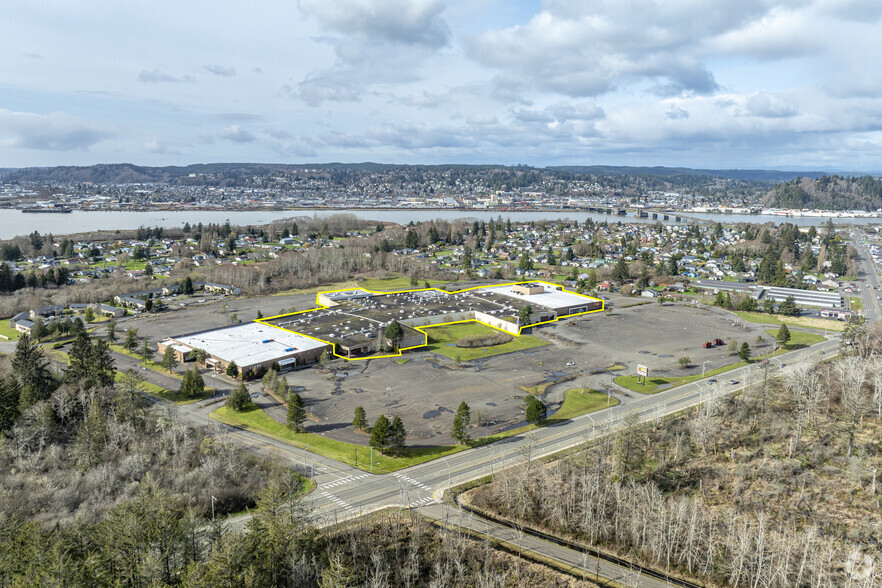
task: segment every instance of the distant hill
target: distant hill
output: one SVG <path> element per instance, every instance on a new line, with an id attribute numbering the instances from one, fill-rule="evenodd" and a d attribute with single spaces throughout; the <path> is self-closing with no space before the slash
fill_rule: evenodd
<path id="1" fill-rule="evenodd" d="M 9 171 L 4 180 L 10 182 L 55 182 L 60 183 L 83 182 L 118 184 L 164 182 L 186 179 L 192 174 L 199 176 L 220 176 L 231 181 L 240 176 L 266 175 L 281 171 L 294 171 L 307 169 L 352 172 L 380 172 L 392 170 L 445 170 L 449 169 L 480 170 L 505 169 L 503 165 L 411 165 L 383 164 L 370 162 L 356 163 L 325 163 L 295 164 L 255 163 L 226 163 L 194 164 L 186 166 L 149 167 L 126 163 L 114 164 L 98 164 L 90 166 L 67 166 L 23 168 Z M 510 169 L 536 169 L 511 167 Z"/>
<path id="2" fill-rule="evenodd" d="M 777 182 L 786 181 L 800 177 L 817 178 L 826 174 L 821 171 L 804 171 L 800 172 L 773 170 L 721 170 L 699 169 L 672 167 L 643 167 L 621 166 L 552 166 L 545 169 L 555 170 L 572 173 L 609 176 L 610 175 L 648 175 L 665 177 L 690 175 L 719 177 L 727 179 L 747 181 Z"/>
<path id="3" fill-rule="evenodd" d="M 848 177 L 836 175 L 825 175 L 817 179 L 802 177 L 777 185 L 762 201 L 765 205 L 776 208 L 835 210 L 857 210 L 872 211 L 882 208 L 882 180 L 869 175 L 858 177 Z"/>
<path id="4" fill-rule="evenodd" d="M 57 182 L 61 183 L 78 182 L 111 183 L 139 183 L 166 182 L 179 178 L 188 177 L 192 174 L 257 174 L 270 172 L 282 169 L 294 169 L 299 166 L 276 164 L 247 164 L 229 163 L 197 164 L 185 166 L 148 167 L 125 163 L 119 164 L 100 164 L 89 166 L 63 166 L 40 168 L 25 168 L 13 171 L 4 178 L 5 181 L 30 182 Z"/>
<path id="5" fill-rule="evenodd" d="M 138 183 L 167 182 L 195 175 L 219 175 L 229 179 L 241 175 L 259 175 L 282 171 L 293 171 L 305 169 L 314 169 L 356 172 L 380 172 L 392 170 L 432 170 L 441 171 L 453 169 L 473 171 L 499 170 L 514 171 L 542 171 L 575 175 L 614 176 L 654 176 L 659 177 L 694 176 L 715 177 L 745 181 L 776 182 L 792 180 L 798 177 L 818 178 L 826 174 L 819 171 L 798 172 L 771 170 L 717 170 L 671 167 L 596 166 L 551 166 L 540 168 L 527 166 L 479 165 L 450 164 L 446 165 L 411 165 L 385 164 L 369 162 L 351 163 L 330 162 L 303 164 L 248 163 L 219 163 L 158 167 L 140 166 L 127 163 L 11 169 L 0 169 L 4 181 L 19 182 L 51 182 Z"/>

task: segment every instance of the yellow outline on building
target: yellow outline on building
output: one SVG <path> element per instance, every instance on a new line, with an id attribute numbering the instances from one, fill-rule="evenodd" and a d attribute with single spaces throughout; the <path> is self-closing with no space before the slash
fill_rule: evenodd
<path id="1" fill-rule="evenodd" d="M 259 319 L 254 321 L 264 325 L 290 332 L 330 345 L 334 356 L 350 361 L 400 357 L 403 351 L 407 351 L 424 347 L 428 345 L 428 333 L 424 330 L 447 325 L 475 322 L 494 329 L 520 338 L 522 329 L 539 325 L 553 323 L 561 319 L 605 311 L 605 303 L 603 299 L 593 297 L 567 290 L 558 284 L 541 280 L 531 280 L 526 281 L 472 287 L 454 291 L 448 291 L 435 287 L 393 291 L 375 291 L 359 287 L 317 292 L 316 297 L 317 308 L 276 315 Z M 451 295 L 474 290 L 481 290 L 498 287 L 531 284 L 539 283 L 551 286 L 564 292 L 585 298 L 593 302 L 600 302 L 601 306 L 599 309 L 559 316 L 554 319 L 520 326 L 517 333 L 511 333 L 477 319 L 471 319 L 441 323 L 419 327 L 409 327 L 423 334 L 425 340 L 422 344 L 404 348 L 399 348 L 396 353 L 353 358 L 335 353 L 336 344 L 267 322 L 265 321 L 332 308 L 320 302 L 319 297 L 323 295 L 357 290 L 377 295 L 387 295 L 429 291 L 434 290 L 447 295 Z"/>

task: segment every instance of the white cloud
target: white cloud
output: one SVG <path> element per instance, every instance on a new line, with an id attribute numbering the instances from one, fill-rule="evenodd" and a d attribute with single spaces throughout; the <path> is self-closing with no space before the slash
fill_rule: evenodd
<path id="1" fill-rule="evenodd" d="M 777 118 L 794 116 L 796 112 L 794 108 L 780 99 L 772 96 L 764 92 L 759 92 L 747 100 L 746 105 L 747 112 L 754 116 L 769 118 Z"/>
<path id="2" fill-rule="evenodd" d="M 218 132 L 218 137 L 225 140 L 237 143 L 247 143 L 254 142 L 257 138 L 254 134 L 242 128 L 238 125 L 233 125 Z"/>
<path id="3" fill-rule="evenodd" d="M 143 70 L 138 76 L 138 81 L 146 83 L 175 83 L 190 82 L 195 81 L 193 77 L 188 75 L 181 77 L 176 77 L 157 69 L 151 70 Z"/>
<path id="4" fill-rule="evenodd" d="M 816 19 L 804 11 L 794 10 L 774 9 L 767 14 L 743 27 L 731 30 L 709 41 L 710 46 L 717 51 L 728 54 L 742 55 L 761 60 L 782 59 L 806 55 L 823 51 L 825 41 L 824 36 L 818 34 L 818 28 L 830 25 Z"/>
<path id="5" fill-rule="evenodd" d="M 313 16 L 324 26 L 339 33 L 370 40 L 412 45 L 422 45 L 436 48 L 448 44 L 450 32 L 447 24 L 440 15 L 445 5 L 439 0 L 300 0 L 300 8 Z"/>
<path id="6" fill-rule="evenodd" d="M 112 136 L 111 132 L 104 128 L 69 116 L 63 113 L 53 113 L 46 115 L 27 112 L 18 112 L 0 109 L 0 145 L 13 148 L 59 151 L 86 150 L 93 145 Z"/>
<path id="7" fill-rule="evenodd" d="M 236 75 L 236 72 L 235 68 L 218 65 L 209 65 L 204 67 L 204 69 L 213 74 L 218 76 L 225 77 L 232 77 Z"/>

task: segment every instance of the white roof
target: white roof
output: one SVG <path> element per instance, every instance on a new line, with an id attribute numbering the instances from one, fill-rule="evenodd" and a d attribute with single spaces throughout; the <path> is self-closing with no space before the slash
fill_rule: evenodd
<path id="1" fill-rule="evenodd" d="M 595 298 L 565 291 L 559 290 L 553 286 L 545 284 L 538 284 L 544 288 L 544 292 L 539 294 L 523 295 L 514 292 L 512 285 L 506 285 L 486 288 L 482 289 L 526 302 L 532 305 L 537 305 L 549 308 L 557 308 L 587 304 L 598 301 Z"/>
<path id="2" fill-rule="evenodd" d="M 207 354 L 228 361 L 233 361 L 240 366 L 248 366 L 270 361 L 279 361 L 302 351 L 320 348 L 329 344 L 293 332 L 255 322 L 251 322 L 238 325 L 175 338 L 176 341 L 191 348 L 197 348 L 205 350 Z"/>

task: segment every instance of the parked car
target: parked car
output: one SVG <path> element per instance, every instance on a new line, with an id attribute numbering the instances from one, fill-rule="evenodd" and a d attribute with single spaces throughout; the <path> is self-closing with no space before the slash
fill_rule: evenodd
<path id="1" fill-rule="evenodd" d="M 729 379 L 729 384 L 734 385 L 739 384 L 740 382 L 739 380 L 735 379 L 731 379 L 730 381 Z"/>

